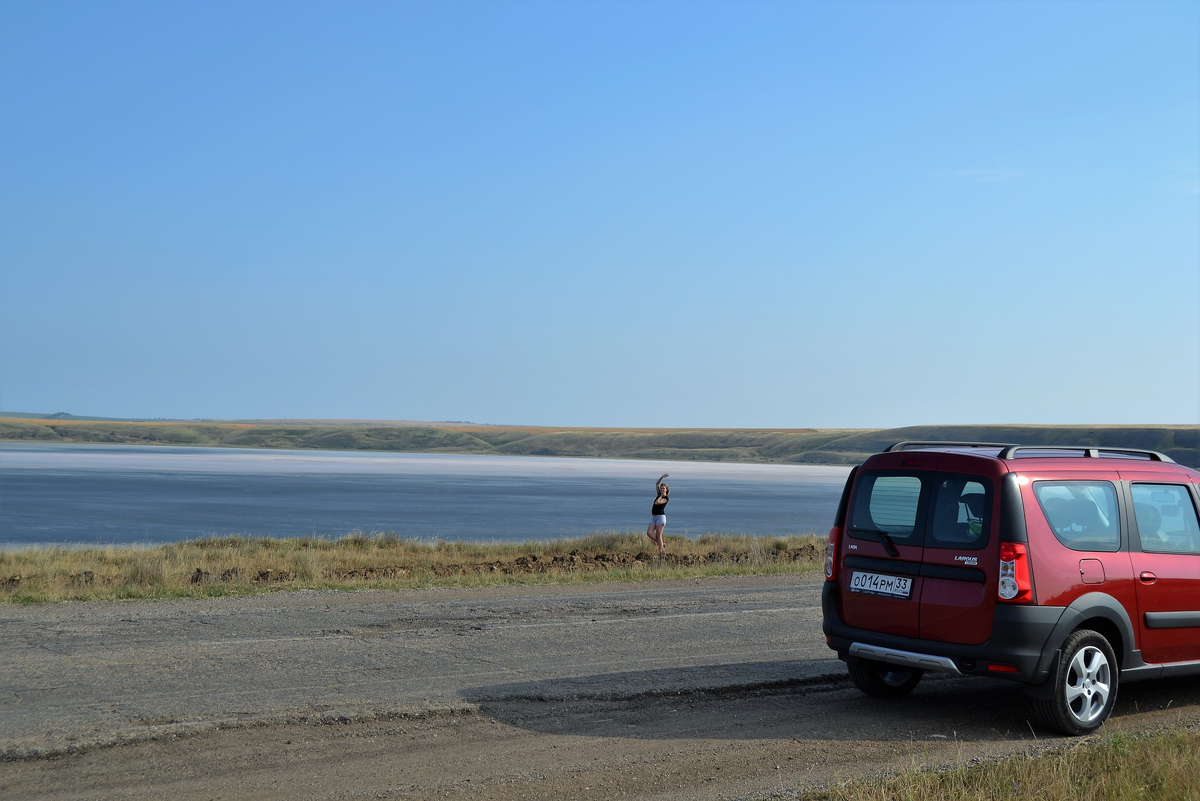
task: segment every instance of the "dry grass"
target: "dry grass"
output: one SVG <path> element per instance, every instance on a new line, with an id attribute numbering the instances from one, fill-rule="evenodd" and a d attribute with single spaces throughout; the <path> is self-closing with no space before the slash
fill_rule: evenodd
<path id="1" fill-rule="evenodd" d="M 767 537 L 743 535 L 705 535 L 694 540 L 668 535 L 668 554 L 660 560 L 646 536 L 633 533 L 596 534 L 578 539 L 514 544 L 416 541 L 387 534 L 354 534 L 335 540 L 321 538 L 271 539 L 236 536 L 186 541 L 162 546 L 83 548 L 40 547 L 0 552 L 0 603 L 37 603 L 55 601 L 238 595 L 285 589 L 388 589 L 422 587 L 644 580 L 726 575 L 815 572 L 823 564 L 825 539 L 814 535 Z"/>
<path id="2" fill-rule="evenodd" d="M 1077 801 L 1179 801 L 1200 799 L 1200 732 L 1193 728 L 1137 736 L 1118 734 L 1073 742 L 1070 746 L 1036 755 L 1019 755 L 1003 760 L 936 771 L 911 770 L 884 779 L 855 781 L 818 791 L 809 791 L 792 797 L 810 801 L 960 801 L 964 799 L 987 801 L 1022 801 L 1062 799 Z"/>

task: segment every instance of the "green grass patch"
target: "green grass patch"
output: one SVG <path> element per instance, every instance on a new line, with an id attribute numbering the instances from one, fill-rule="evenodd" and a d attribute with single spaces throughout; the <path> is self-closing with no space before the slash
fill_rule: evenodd
<path id="1" fill-rule="evenodd" d="M 1001 760 L 932 771 L 913 769 L 879 779 L 854 781 L 788 796 L 805 801 L 960 801 L 967 799 L 986 801 L 1022 801 L 1068 799 L 1075 801 L 1182 801 L 1200 799 L 1200 732 L 1194 727 L 1142 735 L 1116 734 L 1092 738 L 1033 755 L 1019 755 Z"/>
<path id="2" fill-rule="evenodd" d="M 816 535 L 765 536 L 708 534 L 694 539 L 667 535 L 668 554 L 659 558 L 654 545 L 643 534 L 614 532 L 546 542 L 500 543 L 425 541 L 401 538 L 393 534 L 354 533 L 339 539 L 312 537 L 280 539 L 235 536 L 198 539 L 152 547 L 111 546 L 98 548 L 38 547 L 0 552 L 0 604 L 145 598 L 212 597 L 297 589 L 347 590 L 655 580 L 727 575 L 755 575 L 815 572 L 823 567 L 825 539 Z"/>

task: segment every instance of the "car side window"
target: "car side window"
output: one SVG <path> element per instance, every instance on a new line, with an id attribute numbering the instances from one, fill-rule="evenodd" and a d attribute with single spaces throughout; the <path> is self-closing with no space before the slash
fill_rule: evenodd
<path id="1" fill-rule="evenodd" d="M 1034 481 L 1033 486 L 1035 496 L 1057 539 L 1067 548 L 1078 551 L 1116 552 L 1120 547 L 1120 525 L 1116 489 L 1110 481 Z"/>
<path id="2" fill-rule="evenodd" d="M 1197 520 L 1197 514 L 1188 488 L 1181 485 L 1136 483 L 1131 485 L 1136 523 L 1143 552 L 1200 554 L 1200 525 Z"/>
<path id="3" fill-rule="evenodd" d="M 936 479 L 931 509 L 931 520 L 925 543 L 927 547 L 953 548 L 963 550 L 981 549 L 987 545 L 991 511 L 991 481 L 981 477 L 938 473 Z"/>

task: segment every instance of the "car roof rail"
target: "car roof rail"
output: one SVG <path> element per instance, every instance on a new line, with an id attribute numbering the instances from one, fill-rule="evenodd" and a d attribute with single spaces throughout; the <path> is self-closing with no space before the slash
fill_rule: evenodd
<path id="1" fill-rule="evenodd" d="M 926 449 L 939 447 L 954 448 L 994 448 L 1009 449 L 1019 447 L 1009 443 L 976 442 L 956 441 L 900 441 L 886 448 L 884 452 L 891 452 L 912 449 Z"/>
<path id="2" fill-rule="evenodd" d="M 1040 445 L 1015 445 L 1004 448 L 997 458 L 1004 459 L 1016 458 L 1017 451 L 1024 450 L 1065 451 L 1080 451 L 1082 456 L 1093 458 L 1101 458 L 1106 454 L 1118 455 L 1123 454 L 1146 456 L 1148 460 L 1174 464 L 1174 460 L 1164 454 L 1152 450 L 1133 448 L 1081 446 Z"/>

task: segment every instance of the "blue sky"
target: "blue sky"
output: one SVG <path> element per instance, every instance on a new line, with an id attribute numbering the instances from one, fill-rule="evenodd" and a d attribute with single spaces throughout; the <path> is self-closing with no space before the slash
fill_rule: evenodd
<path id="1" fill-rule="evenodd" d="M 1200 423 L 1200 3 L 458 3 L 6 3 L 0 6 L 0 409 L 118 416 L 391 418 L 582 426 L 857 427 L 939 423 Z"/>

